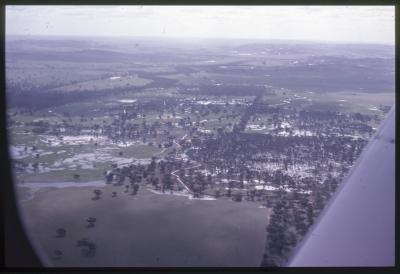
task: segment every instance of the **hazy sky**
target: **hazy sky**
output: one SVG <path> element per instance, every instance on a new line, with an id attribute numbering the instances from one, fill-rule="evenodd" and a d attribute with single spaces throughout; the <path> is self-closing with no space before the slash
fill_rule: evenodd
<path id="1" fill-rule="evenodd" d="M 6 34 L 31 35 L 122 36 L 145 36 L 218 38 L 248 38 L 308 40 L 394 44 L 394 6 L 6 6 Z"/>

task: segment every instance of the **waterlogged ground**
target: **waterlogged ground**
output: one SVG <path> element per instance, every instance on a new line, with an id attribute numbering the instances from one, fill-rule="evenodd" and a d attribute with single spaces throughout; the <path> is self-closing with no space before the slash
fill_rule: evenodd
<path id="1" fill-rule="evenodd" d="M 21 212 L 29 233 L 34 240 L 38 250 L 44 253 L 43 259 L 46 264 L 54 266 L 64 266 L 129 267 L 136 266 L 151 267 L 176 266 L 233 267 L 248 266 L 259 267 L 264 252 L 267 222 L 270 210 L 255 203 L 244 202 L 238 203 L 225 199 L 212 200 L 208 199 L 199 200 L 177 195 L 161 195 L 142 188 L 136 196 L 123 193 L 123 189 L 110 185 L 104 186 L 102 182 L 94 182 L 76 187 L 77 182 L 36 186 L 36 190 L 31 198 L 22 200 L 20 204 Z M 82 247 L 77 247 L 77 241 L 85 237 L 96 245 L 95 256 L 87 257 L 83 255 Z M 63 239 L 56 237 L 56 228 L 66 228 L 66 235 Z M 88 229 L 86 219 L 94 216 L 97 220 L 94 227 Z M 101 189 L 103 193 L 99 200 L 93 200 L 93 189 Z M 58 259 L 54 258 L 53 250 L 59 250 L 64 254 Z M 35 189 L 34 183 L 27 184 L 19 190 Z M 111 197 L 114 191 L 118 192 L 116 197 Z"/>
<path id="2" fill-rule="evenodd" d="M 104 179 L 103 172 L 113 164 L 123 165 L 136 164 L 145 164 L 149 163 L 152 156 L 163 156 L 168 150 L 155 147 L 151 147 L 139 141 L 112 144 L 107 138 L 84 135 L 76 136 L 65 136 L 61 139 L 53 136 L 42 135 L 28 142 L 22 138 L 29 138 L 28 134 L 20 133 L 12 137 L 16 144 L 10 146 L 10 156 L 16 160 L 21 160 L 27 163 L 23 173 L 17 173 L 17 182 L 52 182 L 69 181 L 73 179 L 73 174 L 79 174 L 78 182 L 84 182 Z M 31 164 L 38 162 L 37 169 Z"/>

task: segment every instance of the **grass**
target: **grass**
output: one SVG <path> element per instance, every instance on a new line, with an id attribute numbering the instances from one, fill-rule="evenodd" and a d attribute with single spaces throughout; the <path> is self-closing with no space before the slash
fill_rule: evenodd
<path id="1" fill-rule="evenodd" d="M 261 84 L 266 84 L 268 79 L 263 79 L 263 78 L 245 75 L 239 74 L 231 75 L 233 74 L 225 74 L 202 72 L 196 72 L 189 75 L 183 74 L 177 74 L 163 75 L 165 78 L 178 80 L 181 85 L 189 86 L 205 84 L 213 84 L 217 83 L 230 84 L 238 84 L 238 85 L 246 83 Z"/>
<path id="2" fill-rule="evenodd" d="M 122 147 L 118 149 L 113 150 L 111 154 L 112 155 L 116 157 L 133 158 L 141 159 L 146 158 L 151 158 L 153 155 L 162 151 L 163 150 L 159 148 L 155 146 L 141 145 L 137 145 L 126 147 Z M 121 157 L 118 152 L 122 152 L 123 154 Z"/>
<path id="3" fill-rule="evenodd" d="M 17 132 L 13 129 L 9 132 L 9 140 L 10 144 L 15 144 L 13 145 L 21 144 L 25 145 L 30 146 L 37 140 L 36 136 L 35 136 L 31 134 L 25 134 L 15 133 Z M 21 131 L 23 132 L 22 128 L 21 130 Z"/>
<path id="4" fill-rule="evenodd" d="M 51 189 L 36 193 L 33 199 L 21 203 L 22 214 L 29 233 L 47 257 L 52 257 L 52 252 L 57 248 L 64 253 L 61 260 L 49 260 L 56 266 L 71 266 L 76 267 L 95 266 L 99 267 L 116 266 L 234 266 L 259 266 L 264 252 L 266 234 L 265 230 L 270 212 L 268 209 L 259 209 L 257 203 L 236 203 L 225 199 L 210 201 L 189 200 L 185 197 L 153 194 L 142 187 L 136 197 L 123 193 L 123 188 L 108 186 L 102 188 L 103 194 L 100 200 L 92 201 L 94 187 Z M 90 258 L 84 257 L 75 242 L 85 236 L 95 243 L 97 248 L 95 256 Z M 55 238 L 55 230 L 61 227 L 65 228 L 68 235 L 64 238 Z M 97 221 L 94 228 L 86 228 L 87 217 L 96 217 Z M 116 198 L 111 197 L 114 191 L 118 193 Z"/>
<path id="5" fill-rule="evenodd" d="M 148 79 L 137 77 L 129 76 L 125 76 L 120 78 L 112 80 L 108 78 L 103 79 L 99 80 L 93 80 L 89 81 L 81 82 L 74 84 L 60 87 L 53 90 L 58 91 L 73 92 L 71 91 L 102 90 L 126 87 L 126 88 L 135 87 L 141 87 L 147 85 L 153 81 Z"/>
<path id="6" fill-rule="evenodd" d="M 383 117 L 384 113 L 381 111 L 370 110 L 370 108 L 379 106 L 380 105 L 385 105 L 390 106 L 394 104 L 395 93 L 368 93 L 357 91 L 326 92 L 315 92 L 311 93 L 302 91 L 278 90 L 275 90 L 275 95 L 263 95 L 263 101 L 269 104 L 275 104 L 282 103 L 282 100 L 291 99 L 290 106 L 302 107 L 309 110 L 326 110 L 346 112 L 348 113 L 353 112 L 353 113 L 358 112 L 363 114 L 372 115 L 376 114 Z M 295 94 L 301 97 L 306 97 L 306 99 L 295 99 Z M 308 101 L 309 98 L 313 101 Z"/>
<path id="7" fill-rule="evenodd" d="M 368 109 L 372 107 L 377 107 L 380 105 L 388 105 L 390 106 L 394 104 L 394 93 L 373 93 L 351 92 L 344 91 L 342 92 L 332 92 L 323 94 L 319 93 L 307 94 L 306 96 L 311 99 L 315 102 L 335 105 L 343 111 L 350 112 L 360 112 L 366 114 L 374 115 L 380 113 L 377 111 L 372 111 Z M 344 102 L 338 100 L 345 100 Z M 338 105 L 342 103 L 342 106 Z"/>
<path id="8" fill-rule="evenodd" d="M 98 164 L 96 169 L 69 169 L 67 168 L 63 170 L 59 170 L 42 173 L 38 173 L 26 174 L 19 176 L 19 181 L 23 180 L 26 182 L 58 182 L 73 181 L 82 182 L 98 180 L 103 180 L 104 178 L 103 172 L 108 168 L 109 169 L 111 164 L 101 163 L 103 164 Z M 74 174 L 79 174 L 80 178 L 76 181 L 73 177 Z"/>

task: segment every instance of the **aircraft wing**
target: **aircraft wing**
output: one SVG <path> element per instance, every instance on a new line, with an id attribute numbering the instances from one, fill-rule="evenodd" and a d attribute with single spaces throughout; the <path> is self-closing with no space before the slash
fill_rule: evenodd
<path id="1" fill-rule="evenodd" d="M 342 183 L 296 250 L 289 261 L 288 266 L 293 267 L 308 267 L 313 266 L 317 267 L 364 266 L 395 266 L 395 107 L 392 107 L 386 118 L 372 139 L 368 144 Z"/>

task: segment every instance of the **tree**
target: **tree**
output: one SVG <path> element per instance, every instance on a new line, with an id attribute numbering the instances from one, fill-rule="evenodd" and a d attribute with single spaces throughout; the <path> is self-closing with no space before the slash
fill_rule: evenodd
<path id="1" fill-rule="evenodd" d="M 111 184 L 113 180 L 114 174 L 111 172 L 106 172 L 105 176 L 106 178 L 106 184 Z"/>
<path id="2" fill-rule="evenodd" d="M 95 195 L 94 199 L 93 197 L 92 200 L 96 200 L 100 199 L 100 197 L 102 193 L 102 191 L 98 189 L 94 190 L 93 192 Z"/>
<path id="3" fill-rule="evenodd" d="M 77 246 L 83 248 L 82 251 L 82 255 L 86 257 L 90 257 L 95 255 L 96 249 L 96 245 L 92 242 L 91 242 L 86 238 L 82 238 L 82 239 L 77 241 Z"/>
<path id="4" fill-rule="evenodd" d="M 267 254 L 266 252 L 263 256 L 263 261 L 262 259 L 261 267 L 274 267 L 278 266 L 277 264 L 271 256 L 267 255 Z"/>
<path id="5" fill-rule="evenodd" d="M 256 190 L 255 189 L 251 189 L 249 193 L 250 199 L 251 201 L 255 201 L 254 200 L 256 194 Z"/>
<path id="6" fill-rule="evenodd" d="M 79 247 L 87 245 L 87 243 L 89 243 L 88 239 L 87 238 L 83 238 L 77 241 L 77 247 Z"/>
<path id="7" fill-rule="evenodd" d="M 54 256 L 53 258 L 54 260 L 58 260 L 62 258 L 63 252 L 60 250 L 54 250 L 53 252 Z"/>
<path id="8" fill-rule="evenodd" d="M 315 195 L 314 202 L 314 209 L 318 212 L 320 212 L 323 208 L 325 204 L 325 201 L 324 196 L 319 189 L 316 190 L 314 194 Z"/>
<path id="9" fill-rule="evenodd" d="M 284 241 L 285 237 L 284 233 L 285 229 L 281 223 L 277 220 L 272 221 L 272 217 L 271 216 L 271 221 L 267 229 L 268 234 L 267 235 L 267 239 L 268 245 L 270 250 L 272 254 L 283 255 L 282 254 L 284 247 Z"/>
<path id="10" fill-rule="evenodd" d="M 200 186 L 200 190 L 202 191 L 206 190 L 205 189 L 206 182 L 203 174 L 199 172 L 197 172 L 196 175 L 195 179 L 196 183 Z"/>
<path id="11" fill-rule="evenodd" d="M 286 252 L 290 251 L 291 248 L 295 246 L 297 242 L 297 238 L 295 233 L 292 231 L 288 231 L 285 237 L 284 248 Z"/>
<path id="12" fill-rule="evenodd" d="M 169 173 L 168 173 L 164 175 L 164 178 L 162 184 L 163 182 L 163 186 L 167 189 L 172 189 L 172 182 L 171 177 Z"/>
<path id="13" fill-rule="evenodd" d="M 233 200 L 233 201 L 237 202 L 241 202 L 242 200 L 242 193 L 238 192 L 234 194 L 232 198 Z"/>
<path id="14" fill-rule="evenodd" d="M 88 224 L 87 226 L 88 228 L 93 227 L 94 227 L 94 226 L 96 222 L 96 218 L 93 217 L 89 217 L 87 220 Z"/>
<path id="15" fill-rule="evenodd" d="M 208 174 L 207 177 L 207 184 L 210 185 L 212 184 L 212 178 L 211 174 Z"/>
<path id="16" fill-rule="evenodd" d="M 56 230 L 57 236 L 55 237 L 59 238 L 62 238 L 66 236 L 66 230 L 63 228 L 59 228 Z"/>
<path id="17" fill-rule="evenodd" d="M 85 257 L 93 257 L 95 255 L 96 251 L 96 245 L 94 243 L 90 242 L 88 242 L 86 246 L 87 248 L 88 249 L 83 249 L 82 252 Z"/>
<path id="18" fill-rule="evenodd" d="M 133 183 L 133 190 L 132 195 L 136 195 L 139 189 L 139 184 L 135 183 L 134 185 Z"/>
<path id="19" fill-rule="evenodd" d="M 185 169 L 181 168 L 180 170 L 179 168 L 179 176 L 180 178 L 184 178 L 185 176 Z"/>

